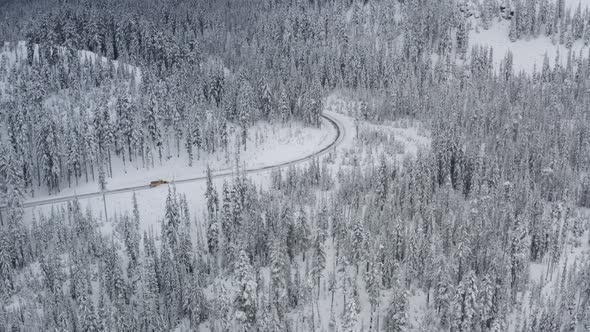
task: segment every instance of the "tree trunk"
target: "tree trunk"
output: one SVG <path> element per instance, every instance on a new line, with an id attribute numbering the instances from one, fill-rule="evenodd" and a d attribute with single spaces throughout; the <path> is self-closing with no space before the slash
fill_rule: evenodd
<path id="1" fill-rule="evenodd" d="M 37 162 L 37 168 L 36 166 L 37 171 L 38 183 L 40 187 L 42 185 L 41 178 L 41 174 L 39 165 Z"/>
<path id="2" fill-rule="evenodd" d="M 335 293 L 335 288 L 333 288 L 331 292 L 331 301 L 330 314 L 330 318 L 333 314 L 333 309 Z"/>
<path id="3" fill-rule="evenodd" d="M 109 173 L 112 178 L 113 175 L 112 170 L 111 153 L 110 149 L 107 149 L 107 154 L 109 166 Z"/>
<path id="4" fill-rule="evenodd" d="M 84 165 L 85 179 L 87 184 L 89 179 L 88 176 L 88 166 L 87 164 L 88 162 L 85 157 L 84 160 Z"/>
<path id="5" fill-rule="evenodd" d="M 315 326 L 315 312 L 313 302 L 314 302 L 312 299 L 312 312 L 311 319 L 312 325 L 311 323 L 312 327 L 312 331 L 316 331 Z"/>
<path id="6" fill-rule="evenodd" d="M 103 191 L 103 201 L 105 216 L 105 221 L 109 222 L 108 221 L 107 209 L 106 200 L 106 195 Z"/>
<path id="7" fill-rule="evenodd" d="M 376 331 L 380 331 L 380 317 L 379 312 L 380 304 L 381 303 L 377 302 L 377 308 L 376 312 L 377 310 L 376 325 Z"/>
<path id="8" fill-rule="evenodd" d="M 143 168 L 146 168 L 145 157 L 145 155 L 143 145 L 142 146 L 140 149 L 140 150 L 142 161 Z"/>
<path id="9" fill-rule="evenodd" d="M 374 307 L 372 304 L 371 306 L 370 320 L 369 331 L 371 332 L 373 329 L 374 311 Z"/>
<path id="10" fill-rule="evenodd" d="M 321 276 L 318 276 L 317 281 L 318 285 L 318 289 L 317 298 L 319 302 L 320 296 L 320 291 L 321 283 L 320 285 L 321 280 Z M 318 314 L 319 316 L 319 311 Z"/>
<path id="11" fill-rule="evenodd" d="M 127 139 L 128 151 L 129 162 L 131 163 L 132 161 L 132 151 L 131 144 L 129 136 Z"/>

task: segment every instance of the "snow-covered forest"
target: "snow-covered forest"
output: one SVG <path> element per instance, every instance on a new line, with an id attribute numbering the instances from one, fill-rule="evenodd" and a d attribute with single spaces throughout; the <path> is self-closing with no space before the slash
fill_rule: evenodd
<path id="1" fill-rule="evenodd" d="M 0 331 L 423 331 L 583 332 L 590 328 L 590 0 L 139 0 L 8 0 L 0 3 Z"/>

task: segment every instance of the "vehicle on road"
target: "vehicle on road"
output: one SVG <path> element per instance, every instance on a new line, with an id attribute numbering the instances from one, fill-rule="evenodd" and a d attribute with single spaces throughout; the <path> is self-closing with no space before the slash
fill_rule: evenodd
<path id="1" fill-rule="evenodd" d="M 158 179 L 160 180 L 151 181 L 148 186 L 142 185 L 108 190 L 104 192 L 93 192 L 75 195 L 54 197 L 41 200 L 24 202 L 22 207 L 27 208 L 70 201 L 76 199 L 86 199 L 103 195 L 108 195 L 139 191 L 153 188 L 163 184 L 170 184 L 168 180 Z M 322 117 L 336 128 L 336 137 L 331 143 L 320 150 L 304 157 L 286 162 L 249 169 L 243 171 L 247 174 L 287 167 L 287 166 L 305 162 L 311 159 L 331 152 L 337 146 L 341 143 L 346 135 L 344 126 L 336 119 L 329 115 L 321 114 Z M 198 181 L 205 181 L 207 177 L 203 175 L 195 177 L 175 180 L 177 184 L 182 183 L 186 183 Z M 234 175 L 231 171 L 225 170 L 213 175 L 215 178 L 220 177 L 230 177 Z M 5 210 L 8 206 L 0 204 L 0 211 Z"/>
<path id="2" fill-rule="evenodd" d="M 168 184 L 169 182 L 169 181 L 161 179 L 153 181 L 150 182 L 150 187 L 153 188 L 163 184 Z"/>

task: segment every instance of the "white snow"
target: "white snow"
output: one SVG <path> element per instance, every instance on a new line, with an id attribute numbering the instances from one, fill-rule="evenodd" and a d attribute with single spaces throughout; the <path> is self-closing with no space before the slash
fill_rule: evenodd
<path id="1" fill-rule="evenodd" d="M 470 45 L 468 49 L 468 57 L 472 46 L 477 45 L 493 47 L 494 53 L 494 60 L 495 68 L 499 68 L 499 63 L 503 60 L 507 52 L 511 51 L 513 55 L 513 63 L 515 71 L 523 70 L 527 73 L 532 73 L 535 69 L 539 71 L 543 63 L 545 53 L 547 53 L 550 61 L 550 66 L 554 65 L 557 52 L 559 51 L 561 64 L 564 65 L 570 50 L 563 45 L 559 45 L 559 36 L 547 37 L 543 32 L 537 37 L 522 38 L 514 42 L 509 39 L 509 20 L 499 19 L 493 22 L 488 30 L 483 29 L 476 18 L 472 20 L 474 29 L 470 31 L 469 39 Z M 583 13 L 586 8 L 590 7 L 590 0 L 565 0 L 565 8 L 570 10 L 573 16 L 579 4 Z M 581 50 L 586 57 L 590 51 L 587 46 L 586 47 L 581 39 L 574 42 L 571 50 L 577 57 Z"/>
<path id="2" fill-rule="evenodd" d="M 552 42 L 551 38 L 544 35 L 544 34 L 536 38 L 526 39 L 520 39 L 515 42 L 511 42 L 509 38 L 509 21 L 503 20 L 500 22 L 494 22 L 490 29 L 486 30 L 479 28 L 479 32 L 471 30 L 469 38 L 471 46 L 478 45 L 492 47 L 494 52 L 494 63 L 496 70 L 499 66 L 499 63 L 503 60 L 508 51 L 511 51 L 513 55 L 513 65 L 516 72 L 522 70 L 531 74 L 534 70 L 540 71 L 542 67 L 545 53 L 547 53 L 550 61 L 550 65 L 553 66 L 558 52 L 559 52 L 561 64 L 565 66 L 569 49 L 562 45 L 557 42 Z M 582 40 L 576 40 L 573 45 L 571 50 L 577 57 L 581 50 L 585 57 L 589 52 L 588 47 L 585 47 Z M 468 53 L 469 54 L 471 48 L 470 46 Z M 556 36 L 557 40 L 560 37 Z"/>
<path id="3" fill-rule="evenodd" d="M 383 152 L 388 159 L 396 159 L 391 161 L 401 161 L 407 156 L 416 156 L 419 150 L 429 150 L 431 141 L 430 133 L 421 122 L 413 119 L 402 119 L 394 121 L 384 121 L 376 123 L 363 120 L 355 114 L 360 114 L 360 102 L 347 96 L 341 92 L 335 92 L 328 97 L 326 109 L 347 114 L 340 117 L 341 121 L 347 121 L 346 125 L 349 129 L 348 142 L 342 146 L 343 158 L 340 162 L 344 164 L 351 164 L 346 159 L 346 154 L 357 160 L 361 160 L 366 165 L 374 165 Z"/>
<path id="4" fill-rule="evenodd" d="M 0 49 L 0 58 L 4 57 L 8 60 L 6 64 L 9 68 L 25 60 L 27 56 L 27 49 L 25 41 L 20 41 L 14 45 L 6 41 Z M 99 57 L 103 64 L 110 60 L 109 59 L 92 52 L 84 50 L 77 51 L 80 62 L 82 64 L 86 61 L 90 61 L 94 64 Z M 140 68 L 126 63 L 123 64 L 125 71 L 132 72 L 136 75 L 134 78 L 136 82 L 140 82 L 142 78 L 142 73 Z M 38 59 L 39 46 L 35 45 L 33 50 L 35 59 Z M 119 60 L 112 60 L 112 64 L 117 69 L 119 65 Z M 61 47 L 61 51 L 66 50 Z"/>
<path id="5" fill-rule="evenodd" d="M 248 167 L 296 159 L 303 155 L 317 150 L 333 141 L 335 132 L 331 126 L 324 125 L 319 129 L 303 128 L 294 124 L 291 128 L 283 128 L 259 123 L 253 130 L 252 138 L 263 132 L 269 133 L 256 145 L 255 137 L 248 150 L 242 153 L 241 160 L 247 163 Z M 336 119 L 341 126 L 341 133 L 343 137 L 335 151 L 335 162 L 328 165 L 333 172 L 343 167 L 344 152 L 357 148 L 359 143 L 355 138 L 355 118 L 345 114 L 353 114 L 348 110 L 355 105 L 350 99 L 345 99 L 339 94 L 333 94 L 327 99 L 325 113 Z M 185 158 L 174 158 L 151 170 L 128 170 L 128 174 L 108 180 L 117 186 L 122 186 L 135 183 L 146 184 L 149 180 L 160 176 L 166 178 L 202 174 L 204 170 L 205 160 L 200 161 L 198 166 L 191 168 L 184 166 Z M 136 192 L 141 220 L 140 231 L 152 231 L 158 239 L 165 208 L 165 202 L 169 187 L 164 185 L 156 188 Z M 328 330 L 330 321 L 331 303 L 331 296 L 328 286 L 329 273 L 339 274 L 338 280 L 347 275 L 354 283 L 355 267 L 350 265 L 346 270 L 339 273 L 335 263 L 335 246 L 330 241 L 326 241 L 326 267 L 320 284 L 321 294 L 316 310 L 319 307 L 319 317 L 315 316 L 315 325 L 317 330 Z M 186 195 L 193 222 L 193 245 L 202 248 L 206 245 L 205 234 L 205 203 L 204 194 L 206 187 L 205 181 L 176 184 L 177 193 Z M 104 206 L 103 197 L 96 197 L 80 200 L 83 209 L 89 206 L 99 218 L 101 230 L 107 234 L 116 228 L 112 216 L 131 213 L 132 192 L 104 196 L 109 221 L 104 221 Z M 365 127 L 391 133 L 394 139 L 402 142 L 405 153 L 417 150 L 419 145 L 428 144 L 428 138 L 424 136 L 421 129 L 411 126 L 409 122 L 399 122 L 380 125 L 359 121 L 359 125 Z M 357 318 L 357 327 L 367 328 L 369 324 L 370 308 L 362 274 L 360 272 L 356 283 L 360 291 L 359 304 L 360 312 Z M 415 322 L 425 300 L 425 295 L 419 291 L 409 297 L 410 305 L 409 314 L 411 322 Z M 339 327 L 344 307 L 344 294 L 339 281 L 334 300 L 333 314 Z M 267 188 L 271 179 L 267 170 L 247 175 L 259 188 Z M 301 310 L 311 314 L 311 304 L 305 306 L 290 313 L 289 317 L 294 324 L 305 329 L 308 323 L 302 321 Z M 60 203 L 26 209 L 25 220 L 31 220 L 31 213 L 48 212 L 66 203 Z M 389 303 L 389 291 L 383 291 L 379 308 L 381 324 Z M 300 267 L 301 280 L 307 280 L 306 272 L 309 268 L 310 260 L 302 261 L 302 257 L 298 257 L 297 261 Z M 235 293 L 235 286 L 230 279 L 219 279 L 215 281 L 224 284 L 230 296 Z M 208 160 L 217 169 L 225 167 L 223 155 Z M 219 192 L 224 181 L 232 181 L 227 178 L 217 178 L 213 181 Z M 77 192 L 84 190 L 95 191 L 98 186 L 93 184 L 76 188 Z M 215 298 L 215 290 L 209 287 L 205 292 L 206 296 L 211 299 Z M 207 331 L 210 327 L 205 322 L 200 329 Z M 263 280 L 268 281 L 268 273 L 263 271 Z M 184 326 L 178 325 L 178 331 L 187 330 Z M 119 172 L 122 165 L 118 165 L 114 167 Z M 233 165 L 231 160 L 229 166 Z"/>
<path id="6" fill-rule="evenodd" d="M 305 128 L 301 125 L 292 124 L 292 127 L 279 128 L 273 125 L 259 123 L 252 131 L 252 136 L 263 132 L 267 135 L 257 144 L 250 142 L 247 151 L 241 153 L 241 167 L 251 168 L 277 164 L 307 156 L 322 149 L 334 140 L 335 130 L 331 125 L 325 124 L 320 128 Z M 121 165 L 113 165 L 115 177 L 109 178 L 107 186 L 108 190 L 138 185 L 147 185 L 151 181 L 159 178 L 177 180 L 188 177 L 204 176 L 207 163 L 215 170 L 229 169 L 236 164 L 233 159 L 226 163 L 222 153 L 205 159 L 205 156 L 192 167 L 186 166 L 185 155 L 180 158 L 173 158 L 150 170 L 140 169 L 127 169 L 128 174 L 122 173 Z M 156 234 L 161 230 L 158 223 L 164 214 L 164 208 L 168 187 L 166 185 L 136 192 L 142 221 L 141 230 L 153 229 Z M 202 220 L 204 203 L 205 181 L 196 181 L 175 185 L 178 193 L 186 194 L 192 216 Z M 132 192 L 106 195 L 107 212 L 110 218 L 115 214 L 130 212 Z M 352 141 L 348 134 L 354 129 L 353 124 L 348 117 L 335 113 L 329 113 L 345 126 L 342 132 L 344 137 L 338 149 L 349 147 Z M 64 196 L 98 191 L 98 183 L 88 183 L 77 187 L 63 189 L 60 194 Z M 82 208 L 88 205 L 98 214 L 104 215 L 103 197 L 95 197 L 81 200 Z M 269 172 L 263 171 L 247 175 L 256 185 L 266 187 L 270 179 Z M 41 206 L 27 209 L 27 213 L 47 212 L 56 207 L 65 205 L 65 203 Z M 213 179 L 220 193 L 223 180 L 231 181 L 231 177 Z M 49 198 L 44 195 L 27 201 L 32 202 Z M 111 227 L 104 225 L 107 233 Z"/>
<path id="7" fill-rule="evenodd" d="M 582 11 L 587 7 L 590 6 L 590 0 L 565 0 L 565 6 L 567 10 L 569 7 L 572 11 L 572 13 L 576 10 L 578 5 L 581 5 Z"/>
<path id="8" fill-rule="evenodd" d="M 336 132 L 333 126 L 325 121 L 320 128 L 305 127 L 301 124 L 294 123 L 289 126 L 277 125 L 261 122 L 251 127 L 246 151 L 240 150 L 240 168 L 250 169 L 283 163 L 310 155 L 330 144 L 334 140 Z M 171 181 L 204 176 L 208 164 L 213 172 L 228 170 L 235 166 L 234 152 L 236 148 L 235 144 L 229 144 L 229 153 L 219 152 L 212 154 L 201 153 L 200 160 L 196 160 L 196 151 L 192 167 L 188 165 L 186 153 L 181 142 L 180 158 L 176 154 L 172 138 L 170 142 L 172 153 L 165 153 L 161 165 L 156 155 L 154 163 L 154 167 L 149 169 L 143 168 L 141 159 L 124 164 L 120 158 L 113 156 L 113 177 L 107 178 L 107 190 L 113 190 L 130 187 L 148 185 L 150 181 L 160 179 Z M 65 182 L 59 194 L 49 196 L 53 198 L 73 195 L 97 192 L 99 187 L 98 182 L 91 179 L 87 184 L 82 177 L 78 186 L 74 181 L 71 187 Z M 36 188 L 35 198 L 31 198 L 26 202 L 33 202 L 48 199 L 46 187 Z"/>

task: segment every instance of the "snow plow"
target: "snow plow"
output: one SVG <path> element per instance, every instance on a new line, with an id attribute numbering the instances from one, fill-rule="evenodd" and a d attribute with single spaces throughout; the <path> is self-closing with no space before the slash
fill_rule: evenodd
<path id="1" fill-rule="evenodd" d="M 170 182 L 162 179 L 158 179 L 160 180 L 151 181 L 149 185 L 151 189 L 152 188 L 153 188 L 163 184 L 167 184 Z"/>

